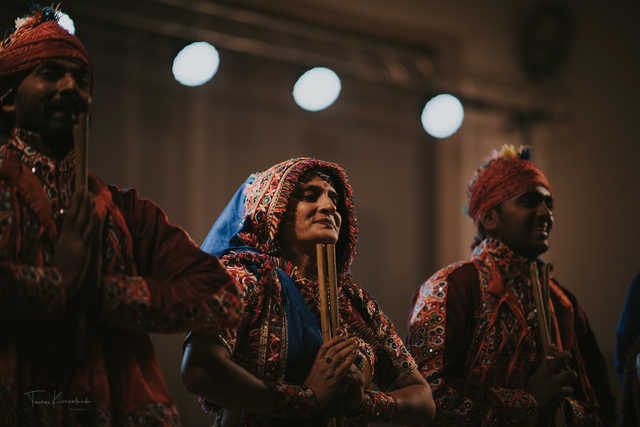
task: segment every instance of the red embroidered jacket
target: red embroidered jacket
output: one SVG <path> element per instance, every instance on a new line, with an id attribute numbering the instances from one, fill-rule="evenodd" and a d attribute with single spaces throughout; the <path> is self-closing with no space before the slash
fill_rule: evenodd
<path id="1" fill-rule="evenodd" d="M 58 162 L 35 151 L 22 141 L 38 136 L 18 130 L 7 145 L 0 147 L 0 309 L 2 336 L 0 351 L 0 418 L 2 425 L 28 425 L 171 426 L 180 425 L 180 418 L 165 385 L 148 332 L 172 333 L 194 329 L 236 325 L 242 316 L 241 289 L 226 272 L 217 259 L 200 251 L 182 229 L 168 223 L 165 213 L 150 201 L 139 198 L 137 192 L 108 187 L 94 176 L 90 176 L 90 186 L 99 214 L 105 220 L 101 283 L 96 283 L 95 304 L 83 308 L 68 300 L 59 271 L 51 265 L 53 245 L 61 222 L 59 210 L 68 207 L 72 195 L 74 170 L 71 155 Z M 72 360 L 78 309 L 87 311 L 88 325 L 85 360 L 78 364 Z"/>
<path id="2" fill-rule="evenodd" d="M 423 375 L 431 385 L 436 403 L 436 426 L 521 426 L 537 414 L 537 403 L 532 395 L 525 390 L 528 380 L 538 365 L 537 319 L 532 288 L 528 273 L 530 261 L 516 255 L 506 245 L 494 240 L 485 240 L 475 250 L 471 261 L 453 264 L 437 272 L 417 290 L 410 317 L 407 344 Z M 552 322 L 562 339 L 563 348 L 572 354 L 572 364 L 579 377 L 574 397 L 566 399 L 570 426 L 612 425 L 615 416 L 613 402 L 606 375 L 606 366 L 584 312 L 567 290 L 550 281 L 551 299 L 549 306 Z"/>

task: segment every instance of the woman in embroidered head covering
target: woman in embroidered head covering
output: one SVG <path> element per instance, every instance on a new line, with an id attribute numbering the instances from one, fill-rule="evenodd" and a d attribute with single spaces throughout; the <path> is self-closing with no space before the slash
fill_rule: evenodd
<path id="1" fill-rule="evenodd" d="M 429 386 L 419 374 L 413 361 L 391 323 L 371 296 L 351 279 L 350 268 L 355 252 L 357 232 L 351 189 L 344 170 L 336 164 L 307 158 L 297 158 L 280 163 L 261 173 L 252 174 L 236 193 L 214 225 L 202 247 L 206 251 L 218 255 L 227 269 L 244 288 L 247 306 L 243 323 L 239 328 L 214 331 L 195 331 L 186 338 L 182 369 L 183 381 L 189 390 L 198 395 L 205 411 L 216 412 L 219 426 L 327 425 L 328 418 L 337 414 L 339 406 L 349 425 L 367 425 L 368 421 L 390 421 L 409 424 L 428 423 L 434 416 L 435 408 Z M 328 343 L 322 344 L 319 316 L 319 297 L 315 271 L 315 243 L 335 243 L 338 279 L 340 334 Z"/>

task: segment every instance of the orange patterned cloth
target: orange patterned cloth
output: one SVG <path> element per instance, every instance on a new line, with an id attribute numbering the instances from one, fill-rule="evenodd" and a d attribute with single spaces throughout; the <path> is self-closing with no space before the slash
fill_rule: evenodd
<path id="1" fill-rule="evenodd" d="M 539 408 L 534 396 L 525 389 L 539 362 L 538 325 L 529 269 L 531 261 L 516 254 L 499 240 L 486 239 L 475 249 L 471 260 L 453 264 L 437 272 L 417 290 L 410 315 L 407 346 L 415 358 L 421 373 L 431 385 L 436 405 L 436 426 L 464 426 L 485 427 L 525 425 L 537 415 Z M 568 425 L 572 427 L 613 426 L 615 408 L 607 377 L 606 365 L 584 312 L 569 291 L 550 280 L 549 315 L 561 338 L 563 348 L 571 353 L 571 366 L 578 375 L 574 396 L 565 399 Z"/>
<path id="2" fill-rule="evenodd" d="M 60 26 L 56 20 L 55 15 L 57 11 L 45 8 L 46 12 L 35 10 L 34 15 L 18 21 L 18 28 L 7 38 L 0 43 L 0 90 L 4 91 L 8 89 L 7 85 L 11 77 L 18 74 L 29 70 L 44 61 L 54 59 L 66 59 L 75 61 L 89 66 L 88 54 L 79 39 Z"/>
<path id="3" fill-rule="evenodd" d="M 503 202 L 533 189 L 538 186 L 542 186 L 551 191 L 551 187 L 547 179 L 542 172 L 529 158 L 529 151 L 523 147 L 517 152 L 514 147 L 506 145 L 498 152 L 494 152 L 486 164 L 477 170 L 472 181 L 467 188 L 468 204 L 468 215 L 477 223 L 484 213 Z"/>

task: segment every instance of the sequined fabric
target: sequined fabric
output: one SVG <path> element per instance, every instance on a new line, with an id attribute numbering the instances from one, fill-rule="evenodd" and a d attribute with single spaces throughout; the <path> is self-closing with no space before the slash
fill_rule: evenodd
<path id="1" fill-rule="evenodd" d="M 85 425 L 112 426 L 179 426 L 180 418 L 166 387 L 148 332 L 178 332 L 206 327 L 237 324 L 242 314 L 241 290 L 215 258 L 200 251 L 182 229 L 169 224 L 164 212 L 150 201 L 139 198 L 135 190 L 123 191 L 115 187 L 108 187 L 92 174 L 89 178 L 89 189 L 94 198 L 98 214 L 104 221 L 102 263 L 102 279 L 85 299 L 72 298 L 58 269 L 52 265 L 54 247 L 61 224 L 61 210 L 68 209 L 72 195 L 74 171 L 72 154 L 59 162 L 32 149 L 37 135 L 16 129 L 12 139 L 0 149 L 0 311 L 2 334 L 0 353 L 0 418 L 2 425 L 28 425 L 66 426 Z M 87 318 L 87 332 L 80 340 L 76 330 L 80 313 Z M 82 339 L 83 359 L 77 359 L 74 348 Z"/>
<path id="2" fill-rule="evenodd" d="M 219 341 L 228 349 L 234 360 L 255 375 L 271 384 L 276 384 L 280 403 L 273 418 L 246 415 L 236 424 L 245 426 L 320 425 L 324 422 L 317 410 L 314 396 L 303 385 L 286 383 L 284 377 L 287 364 L 287 322 L 281 284 L 275 269 L 281 269 L 294 281 L 310 310 L 319 317 L 319 299 L 317 282 L 312 278 L 303 277 L 294 265 L 282 257 L 277 239 L 279 226 L 300 176 L 313 168 L 322 167 L 338 182 L 343 221 L 337 248 L 337 267 L 339 278 L 339 317 L 345 333 L 356 336 L 361 356 L 367 359 L 373 370 L 373 380 L 379 391 L 369 390 L 360 412 L 348 418 L 348 425 L 367 425 L 364 416 L 383 420 L 393 417 L 395 402 L 386 392 L 396 379 L 415 369 L 415 364 L 390 320 L 385 316 L 377 302 L 360 286 L 353 281 L 349 269 L 355 255 L 357 226 L 350 187 L 343 169 L 332 163 L 305 158 L 288 160 L 258 174 L 246 190 L 245 226 L 237 235 L 242 244 L 256 251 L 231 251 L 221 259 L 229 272 L 245 288 L 246 314 L 240 327 L 216 331 Z M 219 409 L 201 399 L 206 411 L 215 411 Z M 300 419 L 301 407 L 307 416 Z"/>
<path id="3" fill-rule="evenodd" d="M 501 242 L 488 238 L 477 247 L 470 261 L 455 263 L 435 273 L 417 292 L 410 317 L 407 345 L 414 356 L 422 374 L 430 384 L 436 401 L 436 425 L 494 426 L 521 425 L 537 415 L 539 408 L 534 397 L 526 391 L 527 383 L 539 362 L 538 329 L 532 287 L 528 272 L 531 261 L 517 255 Z M 604 362 L 584 314 L 571 294 L 552 280 L 549 284 L 551 292 L 550 316 L 561 337 L 562 345 L 573 355 L 571 363 L 579 378 L 576 395 L 566 400 L 571 426 L 601 425 L 601 419 L 613 420 L 612 408 L 601 409 L 599 399 L 610 401 L 610 392 L 606 377 L 593 371 L 603 368 Z"/>

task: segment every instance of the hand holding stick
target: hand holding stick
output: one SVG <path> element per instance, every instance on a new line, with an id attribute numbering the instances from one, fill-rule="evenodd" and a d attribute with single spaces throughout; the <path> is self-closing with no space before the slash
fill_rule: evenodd
<path id="1" fill-rule="evenodd" d="M 338 307 L 337 276 L 335 258 L 335 245 L 331 244 L 317 244 L 316 248 L 320 303 L 321 326 L 322 332 L 323 342 L 329 341 L 336 336 L 339 325 Z M 344 425 L 343 418 L 339 416 L 329 420 L 329 426 L 332 427 Z"/>
<path id="2" fill-rule="evenodd" d="M 542 264 L 542 281 L 539 276 L 537 261 L 533 261 L 530 267 L 530 275 L 532 283 L 537 314 L 539 337 L 542 346 L 544 357 L 555 356 L 553 339 L 547 311 L 547 303 L 550 303 L 549 280 L 549 264 Z M 562 403 L 554 413 L 555 427 L 566 427 L 567 425 Z M 555 337 L 559 340 L 561 338 Z"/>

